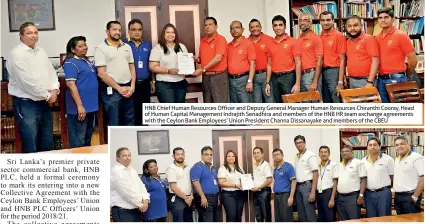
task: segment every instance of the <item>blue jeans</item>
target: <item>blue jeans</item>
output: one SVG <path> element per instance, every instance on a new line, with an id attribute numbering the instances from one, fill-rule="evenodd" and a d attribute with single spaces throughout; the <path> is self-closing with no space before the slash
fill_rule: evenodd
<path id="1" fill-rule="evenodd" d="M 398 72 L 400 73 L 395 73 L 388 75 L 391 77 L 388 79 L 382 79 L 379 75 L 378 78 L 378 90 L 380 94 L 382 102 L 383 103 L 390 103 L 389 96 L 387 91 L 385 87 L 386 84 L 398 83 L 403 82 L 407 82 L 408 80 L 406 74 L 403 72 Z"/>
<path id="2" fill-rule="evenodd" d="M 254 78 L 253 93 L 253 102 L 256 103 L 264 103 L 262 102 L 268 103 L 272 103 L 274 102 L 274 98 L 272 93 L 273 91 L 271 85 L 270 92 L 271 92 L 269 96 L 267 96 L 265 91 L 266 79 L 266 72 L 262 72 L 264 73 L 256 74 Z"/>
<path id="3" fill-rule="evenodd" d="M 380 191 L 372 192 L 367 190 L 365 193 L 365 201 L 366 213 L 368 218 L 373 217 L 389 216 L 393 213 L 391 213 L 392 195 L 390 188 Z"/>
<path id="4" fill-rule="evenodd" d="M 160 103 L 185 103 L 185 100 L 188 83 L 185 79 L 184 80 L 177 82 L 171 82 L 157 81 L 156 84 L 156 88 L 158 99 Z"/>
<path id="5" fill-rule="evenodd" d="M 91 138 L 95 128 L 95 124 L 96 116 L 97 112 L 89 112 L 91 113 L 86 113 L 86 117 L 83 121 L 79 121 L 78 119 L 78 115 L 68 114 L 67 115 L 68 124 L 69 142 L 70 148 L 74 148 L 78 147 L 89 146 L 91 145 Z"/>
<path id="6" fill-rule="evenodd" d="M 322 92 L 323 102 L 326 103 L 340 103 L 340 99 L 337 95 L 337 93 L 336 88 L 338 84 L 339 74 L 339 68 L 328 68 L 322 70 Z"/>
<path id="7" fill-rule="evenodd" d="M 296 205 L 298 212 L 299 216 L 299 220 L 302 222 L 317 222 L 317 217 L 315 211 L 315 203 L 311 203 L 308 201 L 312 188 L 312 181 L 310 181 L 303 184 L 298 184 L 297 182 L 297 186 L 295 195 L 295 199 L 297 203 Z"/>
<path id="8" fill-rule="evenodd" d="M 251 103 L 252 101 L 252 96 L 253 94 L 246 91 L 246 86 L 249 78 L 249 74 L 245 76 L 237 78 L 229 78 L 229 85 L 230 99 L 230 103 Z"/>
<path id="9" fill-rule="evenodd" d="M 134 105 L 134 101 L 133 96 L 126 98 L 121 95 L 117 91 L 113 90 L 113 94 L 109 95 L 107 93 L 106 87 L 100 89 L 100 94 L 103 104 L 105 111 L 106 120 L 108 126 L 134 126 L 135 124 Z M 142 116 L 141 114 L 137 116 Z"/>
<path id="10" fill-rule="evenodd" d="M 48 151 L 54 149 L 53 136 L 53 127 L 52 116 L 50 107 L 46 101 L 34 101 L 29 99 L 14 97 L 13 100 L 13 107 L 19 130 L 20 137 L 22 142 L 22 153 L 31 153 L 39 151 Z"/>

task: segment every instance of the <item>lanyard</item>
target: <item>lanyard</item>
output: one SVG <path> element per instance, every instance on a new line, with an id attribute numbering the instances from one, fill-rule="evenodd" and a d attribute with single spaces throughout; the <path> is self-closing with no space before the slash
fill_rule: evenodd
<path id="1" fill-rule="evenodd" d="M 326 169 L 328 165 L 331 161 L 330 159 L 326 164 L 324 168 L 323 174 L 321 176 L 321 183 L 322 181 L 323 177 L 326 171 Z M 319 175 L 320 175 L 322 168 L 321 167 L 323 166 L 320 166 L 320 168 L 319 173 L 320 171 Z"/>

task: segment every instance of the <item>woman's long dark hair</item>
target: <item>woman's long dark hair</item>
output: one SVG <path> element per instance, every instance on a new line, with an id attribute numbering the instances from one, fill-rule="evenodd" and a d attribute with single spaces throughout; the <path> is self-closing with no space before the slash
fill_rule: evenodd
<path id="1" fill-rule="evenodd" d="M 83 36 L 73 36 L 68 42 L 66 48 L 66 59 L 62 62 L 64 63 L 67 59 L 72 58 L 76 55 L 72 52 L 72 49 L 75 49 L 79 41 L 83 41 L 86 42 L 86 38 Z M 63 64 L 62 65 L 63 67 Z"/>
<path id="2" fill-rule="evenodd" d="M 151 163 L 153 163 L 157 164 L 157 161 L 154 159 L 150 159 L 146 161 L 145 162 L 143 165 L 143 176 L 147 177 L 145 178 L 149 178 L 153 175 L 149 173 L 148 168 Z"/>
<path id="3" fill-rule="evenodd" d="M 179 37 L 177 31 L 176 27 L 173 24 L 169 23 L 167 24 L 166 24 L 162 30 L 161 35 L 159 41 L 159 43 L 162 47 L 164 51 L 164 54 L 166 54 L 168 53 L 168 49 L 166 41 L 165 36 L 166 29 L 170 27 L 174 30 L 175 36 L 174 44 L 175 42 L 174 50 L 176 53 L 180 51 L 183 51 L 180 47 Z"/>
<path id="4" fill-rule="evenodd" d="M 236 154 L 232 150 L 228 150 L 226 154 L 225 159 L 224 165 L 226 169 L 230 172 L 232 172 L 231 168 L 230 168 L 228 163 L 227 161 L 227 157 L 229 153 L 233 153 L 233 154 L 235 157 L 235 162 L 234 167 L 235 165 L 235 171 L 237 171 L 243 174 L 244 173 L 240 168 L 238 164 L 238 158 Z"/>

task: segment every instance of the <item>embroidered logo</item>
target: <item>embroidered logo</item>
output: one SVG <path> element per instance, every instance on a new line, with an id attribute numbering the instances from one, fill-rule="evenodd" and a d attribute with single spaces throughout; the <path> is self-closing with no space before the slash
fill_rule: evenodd
<path id="1" fill-rule="evenodd" d="M 333 45 L 333 41 L 331 39 L 329 42 L 328 40 L 328 45 L 331 46 Z"/>
<path id="2" fill-rule="evenodd" d="M 283 47 L 283 48 L 287 49 L 285 48 L 288 48 L 288 44 L 284 44 Z"/>
<path id="3" fill-rule="evenodd" d="M 143 48 L 144 51 L 148 51 L 148 49 L 147 48 Z"/>
<path id="4" fill-rule="evenodd" d="M 359 50 L 360 49 L 360 45 L 356 45 L 356 49 Z"/>
<path id="5" fill-rule="evenodd" d="M 242 54 L 243 52 L 242 48 L 241 50 L 238 50 L 238 54 Z"/>
<path id="6" fill-rule="evenodd" d="M 307 43 L 305 47 L 307 48 L 312 45 L 309 43 Z"/>
<path id="7" fill-rule="evenodd" d="M 392 44 L 392 40 L 390 40 L 387 42 L 388 46 L 391 46 Z"/>
<path id="8" fill-rule="evenodd" d="M 210 47 L 213 49 L 215 47 L 214 43 L 213 45 L 212 43 Z"/>
<path id="9" fill-rule="evenodd" d="M 266 45 L 265 47 L 265 44 L 263 44 L 259 46 L 263 49 L 265 49 Z"/>

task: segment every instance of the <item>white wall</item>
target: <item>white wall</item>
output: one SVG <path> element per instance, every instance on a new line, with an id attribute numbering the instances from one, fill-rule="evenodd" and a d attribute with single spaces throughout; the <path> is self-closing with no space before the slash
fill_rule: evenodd
<path id="1" fill-rule="evenodd" d="M 115 19 L 115 5 L 114 0 L 58 0 L 54 2 L 56 30 L 52 31 L 40 31 L 38 45 L 45 49 L 48 55 L 52 57 L 58 57 L 60 53 L 65 53 L 66 49 L 66 45 L 69 39 L 74 36 L 81 35 L 87 37 L 87 43 L 89 48 L 88 55 L 93 55 L 94 46 L 100 43 L 106 36 L 105 31 L 107 22 Z M 13 47 L 19 44 L 19 32 L 9 32 L 8 4 L 6 0 L 1 0 L 1 40 L 3 46 L 0 51 L 2 56 L 7 56 Z"/>
<path id="2" fill-rule="evenodd" d="M 230 128 L 214 127 L 171 127 L 167 128 L 161 127 L 154 127 L 150 126 L 145 128 L 135 127 L 127 127 L 109 128 L 110 137 L 109 138 L 111 167 L 116 164 L 116 160 L 115 153 L 118 148 L 127 146 L 132 154 L 132 166 L 140 173 L 142 173 L 142 166 L 145 161 L 153 158 L 157 160 L 159 168 L 159 172 L 163 173 L 173 160 L 172 155 L 172 149 L 178 146 L 185 148 L 186 161 L 190 164 L 194 164 L 200 160 L 200 149 L 204 146 L 208 145 L 212 146 L 212 130 L 223 129 L 225 130 Z M 288 128 L 279 128 L 279 135 L 280 147 L 284 153 L 284 159 L 294 165 L 294 163 L 297 152 L 293 140 L 296 135 L 301 135 L 305 136 L 307 149 L 317 153 L 320 145 L 328 145 L 331 150 L 331 160 L 339 161 L 339 129 L 335 128 Z M 170 150 L 170 155 L 138 155 L 137 148 L 137 130 L 154 130 L 169 130 Z M 259 129 L 263 128 L 270 129 L 276 128 L 258 127 L 231 127 L 231 129 Z"/>
<path id="3" fill-rule="evenodd" d="M 279 14 L 285 17 L 287 21 L 287 33 L 289 33 L 289 1 L 285 0 L 213 0 L 208 1 L 209 15 L 215 17 L 218 23 L 218 32 L 225 37 L 228 42 L 229 42 L 233 39 L 230 34 L 229 28 L 232 21 L 237 20 L 241 21 L 245 29 L 244 36 L 249 36 L 249 21 L 254 18 L 258 19 L 262 24 L 263 32 L 271 36 L 275 36 L 271 24 L 272 18 Z"/>

